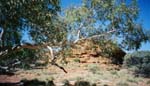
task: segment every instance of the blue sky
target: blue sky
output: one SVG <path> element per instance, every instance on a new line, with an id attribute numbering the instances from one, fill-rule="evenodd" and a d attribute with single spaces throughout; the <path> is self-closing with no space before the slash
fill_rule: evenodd
<path id="1" fill-rule="evenodd" d="M 80 5 L 82 1 L 83 0 L 61 0 L 61 4 L 62 8 L 66 8 L 72 5 Z"/>
<path id="2" fill-rule="evenodd" d="M 138 0 L 138 3 L 140 8 L 140 12 L 139 16 L 141 21 L 142 21 L 143 25 L 144 28 L 150 30 L 150 0 Z M 150 43 L 146 43 L 145 45 L 144 43 L 140 50 L 150 50 Z"/>
<path id="3" fill-rule="evenodd" d="M 139 14 L 139 21 L 142 22 L 144 28 L 148 30 L 150 30 L 150 0 L 138 0 L 138 4 L 140 9 Z M 61 6 L 64 8 L 66 8 L 72 5 L 81 5 L 82 0 L 61 0 Z M 140 50 L 150 50 L 150 43 L 143 43 L 142 48 L 141 46 Z"/>

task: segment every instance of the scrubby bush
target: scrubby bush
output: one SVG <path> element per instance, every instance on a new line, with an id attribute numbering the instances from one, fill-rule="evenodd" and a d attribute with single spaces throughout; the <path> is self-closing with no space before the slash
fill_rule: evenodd
<path id="1" fill-rule="evenodd" d="M 148 85 L 150 85 L 150 80 L 149 80 L 145 83 Z"/>
<path id="2" fill-rule="evenodd" d="M 118 46 L 120 45 L 118 45 L 112 41 L 110 40 L 106 40 L 102 41 L 98 41 L 100 48 L 101 46 L 102 52 L 101 54 L 103 54 L 101 55 L 109 58 L 112 60 L 112 63 L 117 64 L 122 64 L 123 62 L 123 57 L 124 57 L 126 53 Z"/>
<path id="3" fill-rule="evenodd" d="M 76 83 L 75 81 L 75 86 L 90 86 L 90 82 L 86 81 L 77 81 Z"/>
<path id="4" fill-rule="evenodd" d="M 117 83 L 116 86 L 128 86 L 130 85 L 126 82 L 121 81 Z"/>
<path id="5" fill-rule="evenodd" d="M 21 51 L 15 52 L 14 52 L 8 55 L 3 58 L 0 59 L 0 66 L 6 66 L 12 68 L 13 67 L 14 68 L 18 68 L 29 69 L 30 68 L 30 64 L 37 62 L 35 61 L 39 59 L 38 58 L 36 55 L 37 50 L 36 52 L 36 50 L 24 49 L 19 50 Z M 15 63 L 19 62 L 20 63 L 16 64 Z M 15 65 L 14 67 L 13 64 L 15 64 Z M 15 61 L 16 60 L 18 61 Z"/>
<path id="6" fill-rule="evenodd" d="M 150 51 L 136 51 L 138 52 L 134 52 L 130 54 L 128 54 L 124 57 L 124 61 L 123 64 L 124 62 L 123 66 L 130 69 L 131 70 L 136 74 L 142 76 L 146 77 L 150 77 Z"/>
<path id="7" fill-rule="evenodd" d="M 80 63 L 80 59 L 78 58 L 76 58 L 72 61 L 79 63 Z"/>
<path id="8" fill-rule="evenodd" d="M 92 64 L 88 65 L 88 67 L 89 71 L 93 73 L 94 74 L 98 73 L 100 71 L 100 67 L 99 69 L 98 65 L 94 64 Z"/>

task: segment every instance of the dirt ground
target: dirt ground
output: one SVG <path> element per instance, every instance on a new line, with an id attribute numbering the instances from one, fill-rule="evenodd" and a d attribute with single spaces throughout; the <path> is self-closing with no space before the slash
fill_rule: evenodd
<path id="1" fill-rule="evenodd" d="M 50 65 L 49 65 L 46 67 L 38 68 L 30 70 L 20 70 L 15 73 L 16 74 L 12 76 L 4 75 L 0 75 L 0 81 L 1 83 L 8 82 L 12 83 L 11 82 L 15 83 L 20 81 L 22 79 L 26 79 L 30 80 L 34 79 L 45 80 L 53 80 L 56 85 L 57 86 L 62 86 L 63 82 L 63 81 L 67 80 L 71 83 L 73 84 L 78 80 L 84 80 L 88 81 L 92 83 L 96 83 L 97 85 L 98 86 L 150 86 L 150 79 L 141 77 L 136 77 L 130 72 L 126 69 L 119 68 L 117 65 L 108 64 L 90 63 L 85 63 L 71 62 L 73 63 L 69 63 L 66 65 L 62 65 L 67 71 L 69 73 L 65 73 L 60 69 L 54 66 Z"/>

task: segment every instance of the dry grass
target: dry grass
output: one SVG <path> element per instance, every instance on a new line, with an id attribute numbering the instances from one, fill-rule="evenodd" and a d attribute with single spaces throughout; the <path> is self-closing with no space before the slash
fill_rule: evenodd
<path id="1" fill-rule="evenodd" d="M 140 77 L 136 77 L 126 69 L 114 70 L 116 69 L 109 70 L 102 67 L 107 67 L 105 66 L 107 65 L 103 66 L 97 63 L 78 63 L 74 62 L 76 63 L 69 63 L 69 64 L 64 66 L 68 72 L 67 74 L 66 74 L 59 69 L 53 66 L 48 66 L 47 68 L 41 69 L 26 70 L 19 71 L 17 74 L 17 76 L 20 76 L 22 78 L 32 79 L 36 78 L 42 80 L 48 80 L 53 79 L 55 83 L 59 83 L 64 81 L 62 80 L 68 80 L 70 82 L 83 81 L 87 81 L 91 83 L 96 83 L 97 85 L 98 86 L 149 86 L 150 84 L 150 79 L 148 79 Z"/>

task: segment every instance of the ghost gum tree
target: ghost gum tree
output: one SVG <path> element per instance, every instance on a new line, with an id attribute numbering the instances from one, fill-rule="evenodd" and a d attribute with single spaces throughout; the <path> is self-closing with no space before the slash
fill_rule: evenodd
<path id="1" fill-rule="evenodd" d="M 65 35 L 65 31 L 63 27 L 63 25 L 58 16 L 58 12 L 60 12 L 60 1 L 58 0 L 8 0 L 10 1 L 5 0 L 1 0 L 0 3 L 0 57 L 4 56 L 2 55 L 7 55 L 8 53 L 13 51 L 17 49 L 18 48 L 30 48 L 23 45 L 25 44 L 21 44 L 22 32 L 23 31 L 28 28 L 29 30 L 29 34 L 36 44 L 44 43 L 48 43 L 49 42 L 52 44 L 59 42 L 63 39 Z"/>
<path id="2" fill-rule="evenodd" d="M 65 49 L 66 34 L 68 34 L 68 39 L 73 39 L 71 43 L 75 43 L 81 40 L 88 39 L 98 38 L 107 34 L 109 34 L 110 38 L 114 36 L 122 38 L 121 39 L 121 46 L 127 49 L 138 49 L 141 45 L 141 43 L 148 40 L 147 34 L 145 34 L 144 29 L 143 29 L 141 24 L 137 22 L 139 9 L 136 0 L 128 1 L 130 0 L 83 0 L 83 2 L 81 6 L 75 7 L 70 7 L 66 9 L 64 15 L 58 15 L 58 12 L 60 12 L 60 1 L 58 0 L 12 0 L 8 1 L 4 0 L 0 0 L 0 27 L 1 31 L 0 36 L 0 57 L 18 48 L 19 47 L 14 45 L 20 45 L 20 41 L 22 36 L 21 31 L 27 28 L 29 28 L 29 33 L 31 37 L 36 43 L 37 44 L 54 45 L 58 45 L 56 44 L 63 46 Z M 19 48 L 34 48 L 31 46 L 21 45 Z M 7 53 L 5 52 L 7 49 Z"/>
<path id="3" fill-rule="evenodd" d="M 39 49 L 43 47 L 47 47 L 50 50 L 51 54 L 53 54 L 52 48 L 48 46 L 50 46 L 59 44 L 63 44 L 62 40 L 65 40 L 66 36 L 66 31 L 63 23 L 58 15 L 58 12 L 60 12 L 60 1 L 58 0 L 8 0 L 10 1 L 5 0 L 1 0 L 0 3 L 0 56 L 1 58 L 6 57 L 10 55 L 16 54 L 16 51 L 20 51 L 25 48 L 32 49 Z M 29 35 L 35 43 L 35 44 L 25 42 L 21 42 L 21 39 L 23 36 L 22 32 L 27 29 L 28 29 L 29 33 Z M 64 68 L 55 63 L 55 59 L 53 55 L 51 56 L 53 56 L 51 63 L 51 64 L 56 66 L 63 70 L 65 72 L 66 72 Z M 22 51 L 26 54 L 29 54 L 33 56 L 35 52 L 27 51 Z M 1 66 L 0 69 L 3 69 Z M 8 70 L 6 69 L 4 69 L 4 70 Z M 29 55 L 24 55 L 27 56 Z"/>
<path id="4" fill-rule="evenodd" d="M 81 6 L 73 6 L 65 10 L 65 14 L 64 19 L 67 23 L 68 30 L 72 35 L 69 36 L 72 41 L 76 42 L 81 40 L 88 39 L 93 39 L 101 37 L 106 35 L 110 35 L 108 36 L 111 40 L 112 37 L 116 37 L 119 38 L 120 44 L 117 45 L 119 45 L 125 49 L 130 50 L 134 49 L 135 50 L 139 49 L 141 45 L 142 42 L 146 42 L 148 39 L 147 35 L 142 26 L 143 25 L 138 22 L 137 22 L 139 10 L 137 2 L 137 0 L 83 0 L 83 2 Z"/>

